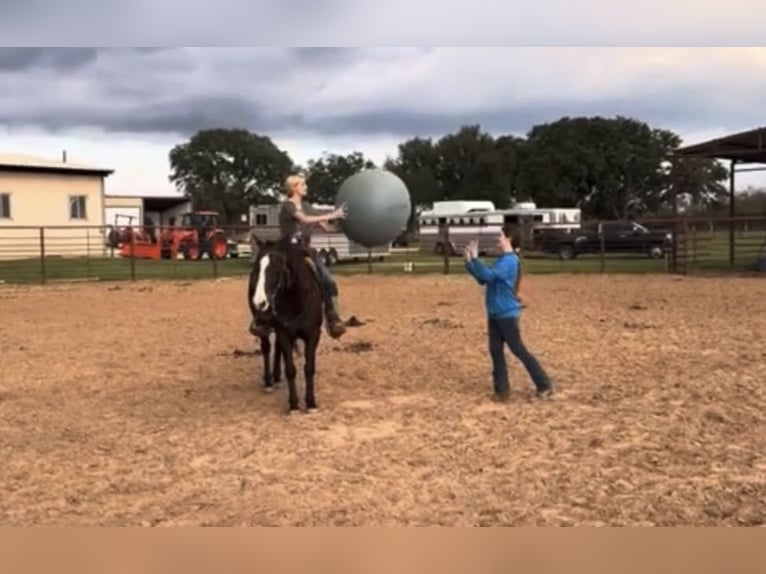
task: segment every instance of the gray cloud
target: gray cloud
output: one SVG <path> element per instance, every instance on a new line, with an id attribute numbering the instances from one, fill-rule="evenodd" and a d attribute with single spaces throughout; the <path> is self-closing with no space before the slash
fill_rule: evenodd
<path id="1" fill-rule="evenodd" d="M 554 120 L 563 115 L 628 115 L 677 131 L 697 131 L 711 128 L 740 129 L 759 123 L 754 110 L 763 109 L 766 80 L 764 74 L 750 73 L 748 89 L 728 84 L 739 70 L 693 60 L 696 67 L 669 68 L 658 74 L 651 62 L 643 69 L 634 69 L 627 75 L 609 71 L 607 63 L 592 64 L 606 53 L 562 53 L 561 60 L 547 52 L 502 53 L 467 51 L 444 55 L 431 49 L 253 48 L 192 48 L 76 49 L 0 48 L 0 83 L 12 89 L 0 94 L 0 126 L 33 126 L 54 132 L 88 126 L 123 132 L 189 135 L 198 129 L 216 127 L 243 127 L 271 135 L 300 133 L 318 136 L 438 136 L 466 124 L 478 123 L 492 132 L 525 133 L 533 124 Z"/>
<path id="2" fill-rule="evenodd" d="M 0 53 L 0 71 L 32 70 L 39 67 L 44 67 L 62 70 L 70 70 L 84 66 L 96 59 L 99 51 L 97 48 L 1 48 Z"/>
<path id="3" fill-rule="evenodd" d="M 462 125 L 479 124 L 486 130 L 497 133 L 525 134 L 534 125 L 557 120 L 563 116 L 614 116 L 619 115 L 637 118 L 648 122 L 655 127 L 672 129 L 680 126 L 688 131 L 710 129 L 707 107 L 669 98 L 639 101 L 627 99 L 597 98 L 587 102 L 530 103 L 504 108 L 490 108 L 479 112 L 447 113 L 408 110 L 404 108 L 391 108 L 362 113 L 356 113 L 306 122 L 307 127 L 320 133 L 331 135 L 341 135 L 350 133 L 369 134 L 438 136 L 459 129 Z M 744 125 L 753 116 L 744 110 L 733 110 L 726 120 L 729 125 Z"/>

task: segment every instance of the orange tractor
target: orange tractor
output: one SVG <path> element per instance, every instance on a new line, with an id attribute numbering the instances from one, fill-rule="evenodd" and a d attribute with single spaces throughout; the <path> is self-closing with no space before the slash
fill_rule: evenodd
<path id="1" fill-rule="evenodd" d="M 192 211 L 181 216 L 181 226 L 164 228 L 157 237 L 153 226 L 136 229 L 127 226 L 120 231 L 113 231 L 110 237 L 110 242 L 113 247 L 117 247 L 121 256 L 148 259 L 177 259 L 179 252 L 186 260 L 199 260 L 206 252 L 211 259 L 225 259 L 229 253 L 228 244 L 224 231 L 218 227 L 218 213 L 213 211 Z"/>

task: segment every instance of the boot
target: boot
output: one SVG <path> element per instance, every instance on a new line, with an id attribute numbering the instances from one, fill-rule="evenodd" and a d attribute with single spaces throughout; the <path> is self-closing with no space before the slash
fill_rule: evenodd
<path id="1" fill-rule="evenodd" d="M 328 335 L 335 339 L 340 338 L 345 333 L 346 329 L 341 319 L 337 310 L 337 300 L 334 298 L 329 298 L 325 306 L 327 326 Z"/>

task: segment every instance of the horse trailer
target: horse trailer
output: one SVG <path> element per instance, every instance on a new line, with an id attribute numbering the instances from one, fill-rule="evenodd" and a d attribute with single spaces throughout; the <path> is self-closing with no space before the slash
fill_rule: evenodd
<path id="1" fill-rule="evenodd" d="M 311 238 L 311 247 L 317 250 L 319 256 L 329 267 L 340 262 L 366 260 L 370 257 L 380 260 L 391 254 L 391 242 L 371 249 L 351 240 L 342 232 L 338 226 L 330 222 L 328 224 L 329 232 L 318 226 L 313 226 Z M 279 232 L 278 217 L 280 208 L 279 204 L 252 205 L 249 210 L 249 225 L 251 229 L 251 245 L 256 237 L 262 240 L 275 240 L 279 238 Z M 312 205 L 312 213 L 328 213 L 334 210 L 334 206 Z"/>
<path id="2" fill-rule="evenodd" d="M 443 254 L 446 248 L 451 255 L 460 254 L 470 241 L 477 240 L 481 255 L 493 253 L 496 247 L 498 233 L 504 225 L 514 225 L 521 232 L 522 246 L 526 248 L 535 244 L 535 236 L 538 230 L 547 229 L 571 230 L 580 228 L 581 212 L 580 208 L 539 208 L 532 202 L 519 204 L 512 208 L 502 210 L 488 209 L 484 210 L 474 208 L 464 211 L 433 210 L 421 213 L 418 218 L 419 226 L 420 252 Z M 445 232 L 449 235 L 445 241 Z"/>

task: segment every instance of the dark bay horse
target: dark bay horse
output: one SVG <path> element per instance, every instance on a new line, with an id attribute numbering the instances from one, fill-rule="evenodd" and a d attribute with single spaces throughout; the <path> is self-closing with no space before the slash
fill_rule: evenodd
<path id="1" fill-rule="evenodd" d="M 315 386 L 316 354 L 321 336 L 323 320 L 323 304 L 319 280 L 308 253 L 305 249 L 286 240 L 264 242 L 256 239 L 258 249 L 252 269 L 248 291 L 249 304 L 253 314 L 262 316 L 276 335 L 275 362 L 282 358 L 288 386 L 288 412 L 299 410 L 299 404 L 296 385 L 295 345 L 300 338 L 304 343 L 305 405 L 307 410 L 316 410 Z"/>

